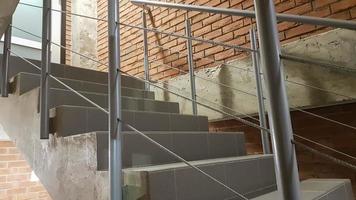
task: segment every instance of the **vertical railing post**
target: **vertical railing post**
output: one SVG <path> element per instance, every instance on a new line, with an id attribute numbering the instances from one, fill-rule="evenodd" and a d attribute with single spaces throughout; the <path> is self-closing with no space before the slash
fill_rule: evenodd
<path id="1" fill-rule="evenodd" d="M 147 30 L 145 29 L 143 31 L 143 42 L 144 60 L 144 73 L 145 79 L 146 81 L 150 81 L 149 72 L 149 64 L 148 47 L 148 43 Z M 146 28 L 147 28 L 147 23 L 146 12 L 144 8 L 142 11 L 142 13 L 143 27 Z M 148 92 L 150 90 L 150 86 L 148 82 L 146 82 L 145 84 L 145 88 Z"/>
<path id="2" fill-rule="evenodd" d="M 263 91 L 262 83 L 261 78 L 261 71 L 259 65 L 259 63 L 258 52 L 253 52 L 251 53 L 252 57 L 252 63 L 255 71 L 256 85 L 258 102 L 259 116 L 260 126 L 267 129 L 267 124 L 266 120 L 265 109 Z M 271 147 L 269 137 L 269 133 L 265 130 L 261 130 L 261 138 L 263 150 L 264 154 L 271 154 Z M 257 44 L 255 28 L 251 28 L 250 33 L 251 49 L 253 49 L 257 51 Z"/>
<path id="3" fill-rule="evenodd" d="M 5 32 L 4 40 L 3 53 L 2 63 L 1 76 L 1 96 L 4 97 L 8 97 L 8 92 L 9 86 L 8 88 L 9 70 L 9 61 L 10 57 L 11 41 L 12 32 L 11 21 L 8 27 Z"/>
<path id="4" fill-rule="evenodd" d="M 49 97 L 48 93 L 49 87 L 49 80 L 51 57 L 51 0 L 43 0 L 43 7 L 42 30 L 42 44 L 41 67 L 41 72 L 40 95 L 40 135 L 41 139 L 48 139 L 49 137 Z"/>
<path id="5" fill-rule="evenodd" d="M 188 63 L 190 79 L 191 89 L 192 105 L 193 114 L 196 115 L 198 114 L 197 108 L 196 95 L 195 77 L 194 66 L 193 54 L 191 34 L 191 23 L 190 19 L 187 19 L 186 22 L 186 34 L 188 38 L 187 41 Z"/>
<path id="6" fill-rule="evenodd" d="M 269 102 L 269 119 L 271 120 L 270 127 L 272 135 L 273 147 L 278 188 L 282 195 L 282 198 L 288 200 L 300 200 L 300 190 L 299 177 L 296 158 L 295 147 L 292 143 L 293 137 L 293 133 L 284 79 L 283 66 L 280 57 L 280 47 L 276 16 L 274 2 L 273 0 L 255 0 L 256 17 L 259 36 L 259 40 L 261 57 L 261 61 L 265 83 L 267 91 L 267 98 Z"/>
<path id="7" fill-rule="evenodd" d="M 119 13 L 119 0 L 108 0 L 108 28 L 109 57 L 108 91 L 109 95 L 109 168 L 110 190 L 110 200 L 123 200 L 122 183 L 122 124 L 120 119 L 122 119 L 121 100 L 121 89 L 120 56 L 120 36 Z"/>

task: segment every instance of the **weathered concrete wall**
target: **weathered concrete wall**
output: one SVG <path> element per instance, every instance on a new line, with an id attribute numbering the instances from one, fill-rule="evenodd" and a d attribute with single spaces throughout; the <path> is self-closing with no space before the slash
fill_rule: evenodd
<path id="1" fill-rule="evenodd" d="M 81 17 L 77 17 L 73 16 L 72 18 L 71 31 L 72 36 L 71 40 L 72 46 L 72 50 L 80 53 L 90 57 L 98 61 L 97 50 L 97 21 L 90 19 Z M 75 1 L 72 1 L 72 13 L 79 13 L 83 15 L 95 17 L 97 16 L 97 0 L 79 0 Z M 76 54 L 72 53 L 72 65 L 78 67 L 86 68 L 91 69 L 97 69 L 97 63 L 80 56 Z"/>
<path id="2" fill-rule="evenodd" d="M 92 200 L 107 200 L 107 180 L 108 182 L 107 172 L 103 172 L 97 171 L 96 148 L 96 134 L 90 133 L 71 137 L 59 138 L 51 136 L 49 140 L 40 140 L 39 130 L 40 120 L 40 116 L 37 112 L 39 89 L 35 89 L 21 96 L 14 95 L 10 95 L 9 98 L 0 98 L 0 105 L 1 111 L 0 120 L 0 124 L 16 145 L 41 181 L 44 186 L 53 199 L 60 200 L 77 200 L 81 199 Z"/>
<path id="3" fill-rule="evenodd" d="M 285 69 L 285 78 L 290 82 L 286 82 L 289 100 L 291 107 L 312 106 L 325 104 L 349 99 L 348 97 L 356 98 L 355 87 L 356 89 L 356 74 L 332 69 L 319 66 L 288 61 L 284 61 Z M 220 66 L 218 67 L 210 68 L 197 71 L 196 75 L 215 82 L 219 82 L 230 86 L 237 89 L 236 90 L 223 86 L 212 83 L 197 77 L 196 82 L 198 101 L 202 102 L 226 111 L 232 111 L 224 107 L 230 108 L 235 111 L 231 113 L 241 115 L 241 113 L 253 114 L 257 112 L 257 108 L 256 87 L 254 73 L 235 68 L 231 66 Z M 338 64 L 348 68 L 356 69 L 356 61 L 354 58 L 356 54 L 356 32 L 347 30 L 335 30 L 316 36 L 311 37 L 287 44 L 282 47 L 283 52 L 308 58 L 315 59 Z M 167 81 L 167 84 L 173 86 L 168 88 L 174 91 L 178 91 L 186 96 L 190 97 L 190 84 L 188 75 L 183 75 Z M 173 101 L 179 101 L 181 106 L 181 112 L 186 113 L 191 113 L 191 103 L 176 96 L 162 91 L 161 89 L 153 88 L 156 92 L 157 99 Z M 230 63 L 236 67 L 254 71 L 249 58 Z M 224 117 L 222 115 L 200 106 L 199 109 L 199 114 L 206 115 L 211 119 L 219 119 Z M 296 82 L 317 87 L 322 89 L 332 91 L 349 97 L 341 96 L 315 89 L 291 83 Z M 237 90 L 240 90 L 255 95 L 248 95 Z M 224 106 L 216 106 L 216 104 L 222 105 Z"/>

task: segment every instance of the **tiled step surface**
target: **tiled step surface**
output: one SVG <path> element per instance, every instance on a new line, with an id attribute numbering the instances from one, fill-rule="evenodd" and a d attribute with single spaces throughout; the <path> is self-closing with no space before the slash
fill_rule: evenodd
<path id="1" fill-rule="evenodd" d="M 309 179 L 301 182 L 301 200 L 354 200 L 351 184 L 350 180 L 344 179 Z M 275 191 L 270 193 L 263 195 L 253 199 L 254 200 L 282 200 L 281 194 L 277 191 Z"/>
<path id="2" fill-rule="evenodd" d="M 234 194 L 191 168 L 187 167 L 184 163 L 176 163 L 172 164 L 161 165 L 146 167 L 124 169 L 124 177 L 125 199 L 133 199 L 138 200 L 144 197 L 147 200 L 223 200 L 232 199 L 237 200 Z M 250 198 L 273 191 L 276 187 L 273 160 L 273 155 L 254 155 L 252 156 L 246 156 L 214 159 L 195 161 L 191 162 L 202 170 L 219 180 L 240 193 Z"/>
<path id="3" fill-rule="evenodd" d="M 246 155 L 244 133 L 220 133 L 198 132 L 143 132 L 148 136 L 161 144 L 185 159 L 189 161 L 198 160 L 217 158 L 241 156 Z M 131 167 L 155 165 L 179 162 L 176 158 L 163 151 L 158 147 L 148 141 L 140 135 L 134 132 L 123 132 L 123 167 L 126 168 Z M 108 132 L 97 132 L 97 156 L 98 170 L 108 170 Z"/>
<path id="4" fill-rule="evenodd" d="M 139 111 L 163 112 L 166 113 L 179 113 L 179 104 L 177 103 L 164 101 L 160 101 L 148 99 L 127 97 L 123 96 L 122 99 L 122 108 L 126 110 Z M 54 108 L 58 106 L 65 105 L 83 106 L 90 107 L 94 107 L 92 104 L 85 100 L 81 97 L 71 91 L 67 90 L 59 89 L 53 89 L 53 88 L 49 90 L 49 104 L 50 108 Z M 82 96 L 83 95 L 100 106 L 104 108 L 108 108 L 108 95 L 104 94 L 97 93 L 81 92 Z"/>
<path id="5" fill-rule="evenodd" d="M 20 95 L 24 93 L 40 86 L 40 75 L 36 74 L 21 72 L 12 78 L 11 85 L 10 83 L 12 93 L 16 92 Z M 64 78 L 59 78 L 60 80 L 68 85 L 74 89 L 80 91 L 88 92 L 101 93 L 108 94 L 108 88 L 106 83 L 99 83 L 91 81 L 87 81 L 79 80 Z M 144 91 L 144 84 L 139 81 L 132 81 L 130 78 L 122 80 L 122 96 L 133 96 L 147 98 L 153 98 L 154 96 L 153 92 Z M 49 79 L 50 88 L 68 89 L 53 79 Z"/>
<path id="6" fill-rule="evenodd" d="M 108 121 L 107 114 L 96 108 L 91 107 L 71 106 L 60 106 L 55 108 L 51 109 L 51 132 L 59 135 L 57 136 L 66 136 L 97 131 L 108 131 Z M 203 116 L 183 115 L 171 113 L 150 112 L 132 111 L 123 110 L 122 114 L 124 122 L 133 126 L 140 131 L 189 131 L 193 132 L 198 131 L 208 131 L 208 121 L 207 117 Z M 123 126 L 123 130 L 130 130 L 127 126 Z"/>
<path id="7" fill-rule="evenodd" d="M 98 83 L 107 84 L 108 79 L 108 75 L 106 72 L 102 72 L 88 69 L 75 67 L 61 64 L 51 63 L 51 74 L 56 77 L 66 78 L 68 79 L 86 81 Z M 35 74 L 39 74 L 41 72 L 30 64 L 24 61 L 18 57 L 11 56 L 10 59 L 11 66 L 9 69 L 9 77 L 12 77 L 21 72 L 26 72 Z M 125 82 L 140 82 L 143 90 L 144 87 L 144 83 L 138 80 L 128 76 L 122 74 L 122 80 Z M 41 67 L 41 61 L 28 59 L 33 63 L 39 67 Z"/>

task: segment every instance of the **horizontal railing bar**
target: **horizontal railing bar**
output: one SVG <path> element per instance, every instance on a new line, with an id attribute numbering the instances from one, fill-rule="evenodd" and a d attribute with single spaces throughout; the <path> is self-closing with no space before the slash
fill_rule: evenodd
<path id="1" fill-rule="evenodd" d="M 66 84 L 65 83 L 54 76 L 50 74 L 48 74 L 50 77 L 68 89 L 88 102 L 102 111 L 106 113 L 108 113 L 108 111 L 104 108 L 94 102 L 83 95 L 79 92 L 74 89 Z M 41 68 L 35 64 L 31 62 L 25 58 L 10 50 L 8 50 L 12 53 L 23 60 L 27 63 L 34 67 L 40 71 L 41 71 Z"/>
<path id="2" fill-rule="evenodd" d="M 254 123 L 247 121 L 241 118 L 225 112 L 221 110 L 217 109 L 214 108 L 201 103 L 201 102 L 196 101 L 197 104 L 202 105 L 202 106 L 220 113 L 223 114 L 228 115 L 236 120 L 237 120 L 247 125 L 249 125 L 255 128 L 264 130 L 270 134 L 270 130 L 259 126 L 254 124 Z M 353 159 L 356 159 L 356 158 L 352 156 L 342 152 L 314 141 L 303 137 L 294 133 L 292 133 L 296 136 L 319 146 L 323 147 L 335 152 Z M 125 72 L 121 72 L 131 77 L 144 82 L 147 82 L 152 85 L 156 87 L 169 92 L 182 98 L 190 100 L 189 99 L 189 98 L 179 94 L 171 91 L 165 88 L 158 86 L 157 85 L 150 82 L 137 77 L 131 75 Z M 94 102 L 86 98 L 85 99 L 85 100 L 89 100 L 89 103 L 93 103 L 92 104 L 97 107 L 105 113 L 109 113 L 106 109 L 102 108 Z M 38 69 L 40 70 L 40 68 L 36 65 L 12 51 L 11 51 L 13 54 L 18 56 L 22 59 L 34 66 Z M 145 134 L 141 132 L 136 129 L 140 135 L 144 135 Z M 100 62 L 101 61 L 96 61 L 96 62 L 107 66 L 107 65 Z M 74 53 L 77 53 L 76 51 L 70 50 Z M 84 96 L 79 93 L 82 98 Z M 127 123 L 123 122 L 123 124 L 127 125 Z M 60 82 L 61 84 L 65 84 L 66 83 Z M 81 54 L 78 53 L 80 56 Z M 174 154 L 171 155 L 175 156 Z M 68 86 L 66 87 L 71 87 L 69 86 Z"/>
<path id="3" fill-rule="evenodd" d="M 299 145 L 299 147 L 311 152 L 312 153 L 316 154 L 340 165 L 351 169 L 355 171 L 356 171 L 356 166 L 350 163 L 337 158 L 323 152 L 317 150 L 311 147 L 295 140 L 291 142 L 297 146 L 298 147 Z"/>
<path id="4" fill-rule="evenodd" d="M 184 39 L 190 39 L 203 43 L 208 43 L 214 45 L 223 46 L 223 47 L 235 49 L 240 51 L 255 52 L 256 52 L 256 50 L 240 46 L 227 44 L 223 42 L 219 42 L 211 40 L 204 39 L 196 37 L 189 37 L 187 36 L 174 33 L 162 31 L 156 28 L 145 28 L 141 26 L 137 26 L 128 24 L 122 22 L 118 23 L 123 26 L 125 26 L 142 30 L 146 30 L 152 32 L 166 35 Z"/>
<path id="5" fill-rule="evenodd" d="M 356 130 L 356 127 L 352 126 L 348 124 L 343 123 L 329 118 L 321 116 L 322 115 L 315 114 L 311 112 L 295 107 L 294 107 L 290 109 L 295 110 L 296 110 L 303 113 L 319 118 L 333 123 L 338 124 L 345 127 L 355 130 Z"/>
<path id="6" fill-rule="evenodd" d="M 319 66 L 331 68 L 337 70 L 342 70 L 347 72 L 356 73 L 356 69 L 354 69 L 350 68 L 335 64 L 331 63 L 324 62 L 313 59 L 304 58 L 297 56 L 285 54 L 281 54 L 280 57 L 282 59 L 299 62 L 302 63 L 308 64 L 312 64 L 319 65 Z"/>
<path id="7" fill-rule="evenodd" d="M 229 8 L 222 8 L 206 6 L 191 5 L 189 4 L 172 3 L 156 1 L 148 0 L 131 0 L 132 3 L 137 5 L 152 6 L 171 8 L 191 11 L 195 11 L 211 13 L 228 15 L 255 18 L 255 13 L 254 11 Z M 342 28 L 356 30 L 356 21 L 351 21 L 327 18 L 314 17 L 310 16 L 305 16 L 289 14 L 285 14 L 277 13 L 277 21 L 283 21 L 300 23 L 332 27 L 338 28 Z"/>
<path id="8" fill-rule="evenodd" d="M 198 76 L 200 75 L 195 74 L 195 78 L 196 77 L 205 81 L 228 88 L 233 90 L 250 96 L 257 97 L 257 95 L 249 92 L 238 89 L 226 84 L 219 82 L 214 81 L 204 77 Z M 169 68 L 177 71 L 181 73 L 185 73 L 182 75 L 188 74 L 189 72 L 182 70 L 176 67 L 171 66 L 167 64 L 161 63 L 160 61 L 156 60 L 151 60 L 150 63 L 153 62 L 158 64 Z"/>
<path id="9" fill-rule="evenodd" d="M 255 50 L 248 48 L 240 46 L 235 45 L 231 45 L 221 42 L 217 42 L 212 40 L 208 40 L 196 37 L 188 37 L 186 36 L 173 33 L 170 33 L 158 30 L 157 28 L 145 28 L 140 26 L 130 25 L 125 23 L 121 23 L 119 24 L 127 27 L 139 29 L 162 34 L 168 35 L 180 38 L 187 39 L 191 38 L 191 39 L 199 42 L 222 46 L 227 48 L 231 48 L 236 49 L 242 51 L 254 52 Z M 65 11 L 58 10 L 54 9 L 50 9 L 53 11 L 76 16 L 87 18 L 95 20 L 107 22 L 107 20 L 105 19 L 97 18 L 89 16 L 73 13 Z M 30 4 L 24 3 L 19 3 L 21 4 L 29 6 L 38 8 L 42 8 L 42 7 Z"/>
<path id="10" fill-rule="evenodd" d="M 200 173 L 212 180 L 214 182 L 229 190 L 237 196 L 245 200 L 249 200 L 246 197 L 239 193 L 235 190 L 209 174 L 202 170 L 198 167 L 192 164 L 191 163 L 180 156 L 159 143 L 134 127 L 133 126 L 118 118 L 117 120 L 122 123 L 133 131 L 137 133 L 147 140 L 166 152 L 195 170 Z M 60 80 L 52 75 L 49 74 L 49 76 L 68 89 L 73 92 L 77 95 L 93 105 L 102 111 L 107 114 L 109 114 L 109 111 L 103 108 L 77 91 Z M 10 52 L 19 57 L 26 62 L 40 71 L 41 71 L 41 68 L 35 64 L 29 61 L 25 58 L 19 55 L 12 51 Z"/>
<path id="11" fill-rule="evenodd" d="M 356 130 L 356 127 L 328 118 L 309 112 L 296 107 L 292 108 L 290 109 L 292 109 L 300 111 L 318 118 L 338 124 L 348 128 Z M 72 50 L 65 47 L 59 44 L 52 42 L 51 41 L 52 44 L 65 49 L 93 61 L 105 66 L 109 66 L 108 65 L 89 57 L 85 55 Z M 251 126 L 255 128 L 265 130 L 269 132 L 269 129 L 266 129 L 253 123 L 252 123 L 241 118 L 238 119 L 242 121 L 241 122 Z M 126 72 L 122 71 L 121 72 L 139 80 L 146 82 L 147 82 L 152 85 L 161 89 L 167 90 L 166 89 L 155 85 L 156 84 L 153 84 L 149 81 L 145 80 L 141 80 L 141 79 L 131 75 Z M 173 92 L 166 90 L 176 95 L 191 101 L 195 101 L 192 99 Z M 214 110 L 215 108 L 210 107 L 212 106 L 207 105 L 197 102 L 197 104 L 201 105 L 210 109 Z M 229 115 L 233 117 L 235 117 L 235 116 L 225 112 L 224 114 Z M 39 36 L 37 36 L 28 32 L 26 33 L 28 33 L 39 38 L 42 38 Z M 11 27 L 16 27 L 14 26 L 13 26 Z M 256 95 L 255 95 L 256 97 L 258 96 Z"/>
<path id="12" fill-rule="evenodd" d="M 200 56 L 194 55 L 194 57 L 197 57 L 199 59 L 203 60 L 203 59 L 212 61 L 214 65 L 224 65 L 224 66 L 233 68 L 244 71 L 251 72 L 251 73 L 255 71 L 252 70 L 238 67 L 227 63 L 223 61 L 218 61 L 214 59 L 207 57 Z M 169 51 L 171 53 L 175 54 L 179 54 L 179 55 L 183 53 L 183 54 L 187 55 L 186 51 L 182 50 L 182 49 L 174 51 L 162 45 L 156 44 L 156 42 L 151 42 L 153 43 L 149 43 L 154 45 L 154 47 Z"/>
<path id="13" fill-rule="evenodd" d="M 148 136 L 135 128 L 132 126 L 128 124 L 123 122 L 124 124 L 132 130 L 138 133 L 147 140 L 155 145 L 164 151 L 173 156 L 190 167 L 194 169 L 210 179 L 219 184 L 233 193 L 237 196 L 245 200 L 249 200 L 246 197 L 239 193 L 235 190 L 209 174 L 205 172 L 196 166 L 192 164 L 173 152 L 167 148 Z"/>
<path id="14" fill-rule="evenodd" d="M 259 122 L 260 121 L 256 118 L 245 113 L 240 111 L 234 110 L 231 108 L 215 102 L 209 100 L 197 94 L 196 95 L 196 96 L 204 101 L 208 102 L 209 103 L 214 104 L 218 106 L 233 112 L 236 113 L 237 113 L 243 116 L 251 119 L 257 122 Z M 173 88 L 177 90 L 183 92 L 187 92 L 180 88 L 178 88 L 178 87 L 168 83 L 157 80 L 153 80 L 160 84 L 168 86 Z"/>
<path id="15" fill-rule="evenodd" d="M 354 160 L 356 161 L 356 157 L 353 156 L 337 150 L 322 144 L 309 139 L 302 136 L 298 134 L 297 135 L 294 131 L 294 135 L 299 138 L 303 140 L 319 146 L 323 148 L 327 149 L 331 151 L 339 154 Z"/>
<path id="16" fill-rule="evenodd" d="M 329 90 L 320 88 L 316 86 L 310 85 L 303 83 L 298 82 L 290 80 L 289 80 L 285 78 L 285 81 L 292 84 L 302 86 L 327 93 L 333 94 L 342 97 L 352 99 L 354 99 L 354 97 L 349 96 L 342 94 Z M 255 73 L 253 72 L 255 71 L 247 68 L 243 68 L 237 67 L 233 65 L 226 63 L 223 61 L 217 61 L 214 59 L 206 57 L 198 56 L 194 56 L 197 57 L 200 59 L 205 59 L 210 60 L 216 65 L 220 65 L 229 67 L 234 68 L 239 70 L 244 71 L 251 73 Z M 162 45 L 153 44 L 155 45 L 155 47 L 170 51 L 170 53 L 181 54 L 185 52 L 174 51 L 165 47 Z M 323 63 L 316 61 L 314 62 L 320 65 L 324 64 Z M 338 65 L 330 64 L 331 65 L 337 66 Z M 328 65 L 326 62 L 325 65 Z M 281 58 L 285 58 L 283 57 L 281 56 Z M 263 75 L 263 73 L 260 74 Z"/>

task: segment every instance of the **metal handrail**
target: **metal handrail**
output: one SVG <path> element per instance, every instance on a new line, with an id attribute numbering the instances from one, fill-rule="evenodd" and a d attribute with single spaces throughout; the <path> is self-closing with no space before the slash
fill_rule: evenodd
<path id="1" fill-rule="evenodd" d="M 86 97 L 79 92 L 69 86 L 52 75 L 49 76 L 59 83 L 85 100 L 105 113 L 108 113 L 108 111 Z M 356 160 L 356 157 L 337 150 L 304 137 L 299 135 L 294 132 L 293 134 L 299 138 L 319 146 L 349 158 Z M 186 97 L 171 91 L 165 88 L 163 88 L 145 80 L 144 79 L 133 76 L 124 72 L 122 73 L 124 73 L 131 77 L 141 81 L 146 82 L 149 84 L 173 94 L 179 96 L 183 98 L 188 99 L 188 97 Z M 12 53 L 39 70 L 42 70 L 38 66 L 25 58 L 16 53 L 12 50 L 8 50 Z M 217 109 L 214 108 L 214 111 L 224 114 L 230 115 L 233 119 L 240 121 L 239 117 L 229 114 L 228 114 L 221 110 Z M 136 132 L 138 130 L 131 126 L 129 128 Z M 205 106 L 199 102 L 196 102 L 199 104 L 203 106 Z M 146 140 L 148 136 L 144 135 L 144 133 L 141 133 L 145 136 Z M 151 142 L 155 140 L 151 139 L 150 139 Z M 212 108 L 206 107 L 210 110 Z M 269 132 L 269 129 L 265 131 Z M 157 145 L 157 142 L 153 143 Z M 256 118 L 251 117 L 254 119 Z M 99 62 L 101 61 L 96 61 Z"/>
<path id="2" fill-rule="evenodd" d="M 117 120 L 150 142 L 166 152 L 195 170 L 200 173 L 207 177 L 211 180 L 222 186 L 227 189 L 233 193 L 237 196 L 245 200 L 249 200 L 245 196 L 241 194 L 234 189 L 228 186 L 221 181 L 212 176 L 198 167 L 192 164 L 191 163 L 161 144 L 145 134 L 126 122 L 119 118 L 117 118 Z M 50 74 L 49 73 L 49 77 L 53 79 L 80 97 L 100 110 L 108 115 L 109 115 L 109 111 L 97 104 L 93 101 L 86 97 L 82 94 L 65 83 L 60 80 L 56 77 Z M 40 67 L 23 57 L 18 54 L 12 50 L 8 50 L 12 53 L 26 62 L 40 71 L 42 71 Z M 141 80 L 139 78 L 135 77 L 133 77 L 139 80 Z"/>
<path id="3" fill-rule="evenodd" d="M 209 13 L 222 14 L 226 15 L 247 17 L 252 18 L 257 18 L 254 11 L 229 8 L 222 8 L 206 6 L 186 4 L 176 3 L 172 3 L 150 0 L 131 0 L 132 3 L 138 5 L 146 7 L 147 6 L 154 6 L 170 8 L 191 11 L 205 12 Z M 339 28 L 343 28 L 347 29 L 356 30 L 356 22 L 354 21 L 340 20 L 338 19 L 324 18 L 308 16 L 295 15 L 291 14 L 285 14 L 277 13 L 276 15 L 278 21 L 283 21 L 301 23 Z"/>
<path id="4" fill-rule="evenodd" d="M 256 0 L 255 3 L 255 7 L 257 11 L 257 22 L 262 33 L 260 44 L 261 44 L 263 65 L 264 70 L 271 73 L 265 73 L 268 84 L 271 100 L 272 108 L 279 104 L 282 105 L 280 109 L 271 109 L 273 114 L 272 119 L 273 127 L 277 130 L 275 134 L 275 147 L 278 162 L 276 162 L 277 167 L 281 169 L 281 174 L 277 177 L 282 178 L 277 182 L 281 183 L 282 191 L 288 193 L 288 195 L 284 194 L 285 198 L 293 197 L 293 199 L 297 199 L 299 193 L 298 188 L 298 184 L 293 184 L 298 182 L 298 173 L 294 164 L 292 170 L 294 176 L 288 177 L 294 180 L 288 181 L 284 181 L 283 177 L 285 177 L 289 173 L 285 173 L 289 163 L 282 161 L 290 155 L 295 160 L 294 151 L 288 152 L 290 149 L 294 149 L 291 143 L 293 143 L 293 139 L 289 142 L 289 138 L 293 138 L 288 107 L 287 106 L 287 99 L 285 94 L 285 90 L 282 79 L 283 79 L 282 73 L 278 73 L 278 68 L 276 63 L 279 63 L 280 58 L 278 44 L 278 40 L 273 36 L 277 35 L 276 30 L 276 25 L 274 13 L 274 7 L 269 0 L 263 1 Z M 120 130 L 120 124 L 122 123 L 149 140 L 158 146 L 161 145 L 133 127 L 120 120 L 120 115 L 121 111 L 120 104 L 117 100 L 120 98 L 120 78 L 117 74 L 129 74 L 122 71 L 119 67 L 120 60 L 119 55 L 119 25 L 124 25 L 118 21 L 118 8 L 116 0 L 109 0 L 109 33 L 111 41 L 109 47 L 110 45 L 110 66 L 109 70 L 110 80 L 115 82 L 109 85 L 110 91 L 110 100 L 115 100 L 114 105 L 110 104 L 110 111 L 108 112 L 110 121 L 117 122 L 118 126 L 113 128 L 116 130 Z M 349 21 L 338 20 L 299 16 L 288 16 L 279 14 L 277 18 L 279 19 L 288 18 L 289 21 L 298 20 L 293 22 L 301 22 L 320 25 L 330 24 L 329 26 L 337 27 L 340 26 L 344 28 L 355 29 L 355 23 L 348 23 Z M 245 200 L 246 198 L 234 190 L 218 180 L 213 180 L 215 179 L 197 168 L 195 169 L 200 172 Z M 270 86 L 276 83 L 275 80 L 278 82 L 282 82 L 282 86 L 276 91 L 272 91 Z M 63 46 L 53 43 L 45 35 L 42 37 L 43 43 L 56 45 L 61 47 Z M 47 70 L 44 73 L 44 69 L 49 69 L 42 67 L 42 80 L 49 81 L 44 79 L 51 76 Z M 180 35 L 173 33 L 168 34 L 162 31 L 152 28 L 153 32 L 179 37 Z M 206 40 L 183 36 L 182 38 L 189 40 L 194 39 L 201 42 L 206 42 Z M 268 134 L 270 131 L 264 127 L 258 126 L 250 124 L 250 126 L 265 130 Z M 137 28 L 145 31 L 149 31 L 149 29 L 130 25 L 126 24 L 125 25 Z M 121 172 L 117 171 L 120 173 L 116 173 L 114 179 L 120 181 Z M 50 5 L 48 11 L 44 3 L 43 9 L 43 13 L 49 13 Z M 49 53 L 44 51 L 43 52 L 42 60 L 44 60 L 44 55 L 48 57 Z M 201 104 L 194 99 L 183 97 L 193 102 Z M 111 181 L 111 186 L 119 186 L 121 185 Z M 282 119 L 282 123 L 275 123 L 277 118 Z M 218 45 L 220 44 L 212 40 L 211 44 Z M 169 149 L 162 146 L 164 151 L 165 150 L 170 153 Z M 257 52 L 257 49 L 250 49 L 251 52 Z M 183 96 L 178 93 L 170 92 L 178 96 Z M 46 26 L 45 22 L 43 27 L 48 29 L 50 25 Z M 149 80 L 144 80 L 145 83 L 151 84 Z M 114 135 L 110 132 L 111 137 L 115 137 L 117 141 L 116 135 Z M 263 16 L 267 16 L 267 20 L 263 20 Z M 243 14 L 239 12 L 238 16 L 243 16 Z M 116 152 L 121 154 L 121 150 L 115 151 Z M 42 83 L 41 90 L 45 88 Z M 117 189 L 111 187 L 111 191 Z M 184 161 L 184 159 L 181 160 L 177 154 L 179 160 Z M 117 188 L 120 192 L 121 192 L 121 188 Z M 271 69 L 266 68 L 270 65 Z M 40 95 L 44 95 L 42 91 Z M 278 159 L 280 157 L 284 157 L 282 159 Z M 141 1 L 139 0 L 131 0 L 134 1 Z M 288 134 L 288 137 L 283 136 Z M 119 198 L 122 195 L 116 196 Z M 268 49 L 272 50 L 270 53 Z M 48 67 L 48 60 L 46 63 Z M 318 115 L 314 115 L 320 117 L 324 118 Z M 253 14 L 256 18 L 254 11 Z M 227 46 L 226 44 L 221 46 Z"/>
<path id="5" fill-rule="evenodd" d="M 346 127 L 351 129 L 356 130 L 356 127 L 337 121 L 332 119 L 315 114 L 304 110 L 297 107 L 293 107 L 292 110 L 297 110 L 321 119 Z M 83 54 L 77 52 L 67 48 L 59 44 L 52 42 L 51 41 L 52 44 L 65 49 L 74 53 L 75 54 L 82 56 L 92 61 L 102 65 L 104 66 L 108 66 L 107 64 L 103 63 Z M 238 120 L 246 124 L 259 129 L 268 131 L 268 129 L 266 129 L 263 127 L 257 126 L 253 123 L 251 123 L 248 121 L 244 120 L 241 118 Z M 190 99 L 190 98 L 175 94 L 176 95 L 181 97 L 187 100 L 192 101 L 194 100 Z M 28 32 L 26 32 L 38 38 L 42 38 L 41 37 L 34 34 L 32 34 Z M 235 117 L 234 116 L 229 114 L 230 113 L 222 113 L 231 117 Z M 132 77 L 137 78 L 125 72 L 122 72 Z M 139 79 L 138 80 L 144 81 L 147 83 L 151 83 L 148 81 Z M 13 28 L 17 28 L 18 30 L 22 30 L 22 29 L 12 26 Z M 159 87 L 161 89 L 166 89 L 159 86 L 156 87 Z M 203 105 L 197 102 L 199 104 L 203 106 L 207 106 L 205 105 Z M 257 97 L 257 95 L 253 95 L 256 97 Z M 175 93 L 173 92 L 172 92 L 173 94 Z"/>
<path id="6" fill-rule="evenodd" d="M 177 34 L 175 33 L 162 31 L 156 28 L 146 28 L 142 26 L 138 26 L 132 25 L 126 23 L 120 22 L 119 24 L 124 26 L 152 32 L 166 35 L 184 39 L 190 39 L 203 43 L 209 43 L 209 44 L 222 46 L 228 48 L 235 49 L 241 51 L 252 52 L 256 52 L 256 50 L 248 48 L 242 46 L 234 45 L 227 44 L 223 42 L 219 42 L 212 40 L 205 39 L 197 37 L 190 37 L 183 35 Z"/>
<path id="7" fill-rule="evenodd" d="M 328 67 L 335 69 L 340 69 L 349 72 L 354 72 L 354 70 L 349 68 L 347 68 L 334 64 L 325 63 L 318 61 L 311 60 L 293 56 L 291 55 L 281 55 L 281 58 L 290 60 L 300 62 L 318 65 Z M 354 97 L 343 94 L 337 93 L 337 92 L 321 88 L 311 85 L 290 80 L 289 81 L 286 77 L 285 81 L 288 83 L 295 84 L 293 85 L 298 85 L 310 88 L 324 92 L 336 95 L 342 97 L 352 99 L 356 98 Z M 206 57 L 198 56 L 194 56 L 200 59 L 205 59 L 210 60 L 212 61 L 214 65 L 219 65 L 229 67 L 250 73 L 255 73 L 255 71 L 251 69 L 238 67 L 231 64 L 226 63 L 223 61 L 217 61 L 214 59 Z M 170 53 L 177 54 L 180 56 L 182 53 L 187 53 L 183 51 L 174 51 L 162 45 L 158 45 L 153 42 L 149 44 L 154 44 L 155 47 L 158 48 L 169 51 Z M 261 75 L 263 75 L 262 72 Z"/>
<path id="8" fill-rule="evenodd" d="M 336 64 L 319 61 L 312 59 L 308 59 L 293 55 L 287 54 L 282 53 L 280 56 L 282 59 L 294 61 L 303 63 L 320 65 L 321 66 L 332 68 L 339 70 L 342 70 L 348 72 L 356 73 L 356 70 L 351 68 L 344 67 Z M 53 11 L 66 14 L 90 19 L 94 20 L 107 22 L 109 20 L 105 19 L 99 18 L 80 14 L 71 12 L 54 9 L 50 9 Z M 42 9 L 42 7 L 40 6 L 35 5 L 22 2 L 19 2 L 19 4 Z M 348 22 L 352 22 L 353 21 L 343 20 L 336 20 L 340 23 L 344 22 L 344 23 Z M 330 23 L 333 23 L 334 19 L 328 19 L 325 21 L 330 21 Z M 224 65 L 234 67 L 236 68 L 235 66 L 224 63 L 223 62 Z M 209 58 L 201 57 L 199 58 L 203 59 L 207 59 L 211 60 Z M 139 28 L 134 26 L 130 26 L 130 28 Z M 325 18 L 318 18 L 318 20 L 320 19 L 325 20 Z M 222 8 L 217 8 L 215 9 L 219 10 Z M 244 70 L 248 71 L 248 70 L 240 68 L 238 68 Z M 132 2 L 136 1 L 137 0 L 132 0 Z M 125 26 L 127 25 L 125 24 L 121 24 Z M 157 45 L 155 45 L 159 47 L 161 46 Z M 203 6 L 198 6 L 201 7 L 205 7 Z M 219 13 L 221 12 L 217 12 L 215 13 Z M 150 43 L 151 44 L 155 42 Z M 152 2 L 151 0 L 150 3 Z M 284 15 L 286 14 L 281 14 Z"/>

